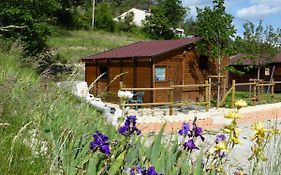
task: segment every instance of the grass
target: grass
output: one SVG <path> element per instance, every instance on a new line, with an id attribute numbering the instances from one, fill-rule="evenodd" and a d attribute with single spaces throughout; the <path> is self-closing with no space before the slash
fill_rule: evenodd
<path id="1" fill-rule="evenodd" d="M 60 170 L 69 174 L 71 169 L 75 168 L 77 161 L 73 158 L 77 144 L 77 142 L 81 141 L 88 144 L 91 139 L 91 134 L 97 130 L 107 133 L 110 137 L 114 138 L 116 134 L 115 129 L 107 125 L 101 113 L 85 103 L 76 98 L 71 94 L 63 90 L 57 88 L 54 82 L 50 82 L 43 77 L 38 76 L 35 71 L 27 67 L 22 67 L 18 62 L 19 54 L 3 53 L 0 50 L 0 123 L 6 123 L 0 127 L 0 148 L 0 170 L 1 174 L 58 174 Z M 60 164 L 61 170 L 57 167 L 54 168 L 50 165 L 56 165 L 59 157 L 64 160 Z M 41 154 L 43 145 L 47 146 L 47 153 Z M 36 133 L 36 138 L 32 135 Z"/>
<path id="2" fill-rule="evenodd" d="M 82 58 L 94 54 L 110 49 L 115 48 L 132 43 L 146 39 L 123 33 L 110 33 L 102 31 L 89 31 L 77 30 L 75 31 L 63 31 L 55 36 L 49 38 L 48 43 L 52 50 L 58 53 L 61 58 L 66 61 L 73 62 L 78 62 Z"/>
<path id="3" fill-rule="evenodd" d="M 249 93 L 244 91 L 236 91 L 235 96 L 236 94 L 235 98 L 238 99 L 244 99 L 247 103 L 248 105 L 252 106 L 253 104 L 252 100 L 250 99 L 249 98 Z M 260 94 L 260 97 L 258 102 L 257 103 L 257 104 L 261 104 L 272 103 L 272 98 L 270 92 L 269 94 L 265 93 L 261 93 L 263 94 Z M 281 100 L 281 93 L 275 93 L 274 100 L 274 102 L 280 102 Z M 231 93 L 226 99 L 225 105 L 227 106 L 225 107 L 231 107 Z"/>

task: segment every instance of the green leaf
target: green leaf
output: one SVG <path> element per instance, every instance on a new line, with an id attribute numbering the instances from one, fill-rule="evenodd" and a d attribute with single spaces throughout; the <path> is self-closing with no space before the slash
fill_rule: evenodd
<path id="1" fill-rule="evenodd" d="M 161 149 L 161 140 L 163 136 L 164 131 L 166 124 L 164 124 L 161 129 L 157 136 L 156 136 L 154 140 L 153 145 L 151 152 L 151 162 L 154 166 L 155 165 L 157 160 L 159 157 Z"/>
<path id="2" fill-rule="evenodd" d="M 123 161 L 125 157 L 127 150 L 126 150 L 122 152 L 113 163 L 111 166 L 110 171 L 109 169 L 109 174 L 111 175 L 115 175 L 118 171 L 122 165 L 123 163 Z"/>

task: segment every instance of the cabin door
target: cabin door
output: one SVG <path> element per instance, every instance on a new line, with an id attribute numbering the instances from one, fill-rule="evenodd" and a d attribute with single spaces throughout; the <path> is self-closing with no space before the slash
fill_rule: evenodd
<path id="1" fill-rule="evenodd" d="M 182 85 L 183 81 L 183 59 L 176 59 L 174 58 L 170 61 L 172 61 L 171 68 L 171 80 L 173 80 L 174 85 Z M 181 101 L 182 99 L 182 88 L 175 88 L 174 91 L 174 100 L 177 101 Z"/>

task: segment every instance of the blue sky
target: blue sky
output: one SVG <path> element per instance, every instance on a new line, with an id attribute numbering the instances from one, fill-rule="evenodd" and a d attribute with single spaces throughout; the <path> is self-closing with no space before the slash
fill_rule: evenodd
<path id="1" fill-rule="evenodd" d="M 281 28 L 281 0 L 225 0 L 226 10 L 229 13 L 234 16 L 234 24 L 236 27 L 238 36 L 243 34 L 243 25 L 248 19 L 256 24 L 258 23 L 260 19 L 263 20 L 263 24 L 266 25 L 272 25 L 275 29 L 280 28 Z M 183 5 L 188 7 L 190 8 L 190 12 L 189 16 L 196 17 L 196 7 L 203 8 L 206 6 L 208 6 L 212 5 L 212 0 L 182 0 Z"/>

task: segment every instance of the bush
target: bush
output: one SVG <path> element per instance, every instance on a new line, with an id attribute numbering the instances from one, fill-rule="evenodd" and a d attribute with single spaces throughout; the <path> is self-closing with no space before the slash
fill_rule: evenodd
<path id="1" fill-rule="evenodd" d="M 113 21 L 112 10 L 109 4 L 105 3 L 101 3 L 96 6 L 95 21 L 95 26 L 97 29 L 106 30 L 104 31 L 114 32 L 115 30 L 115 21 Z"/>

